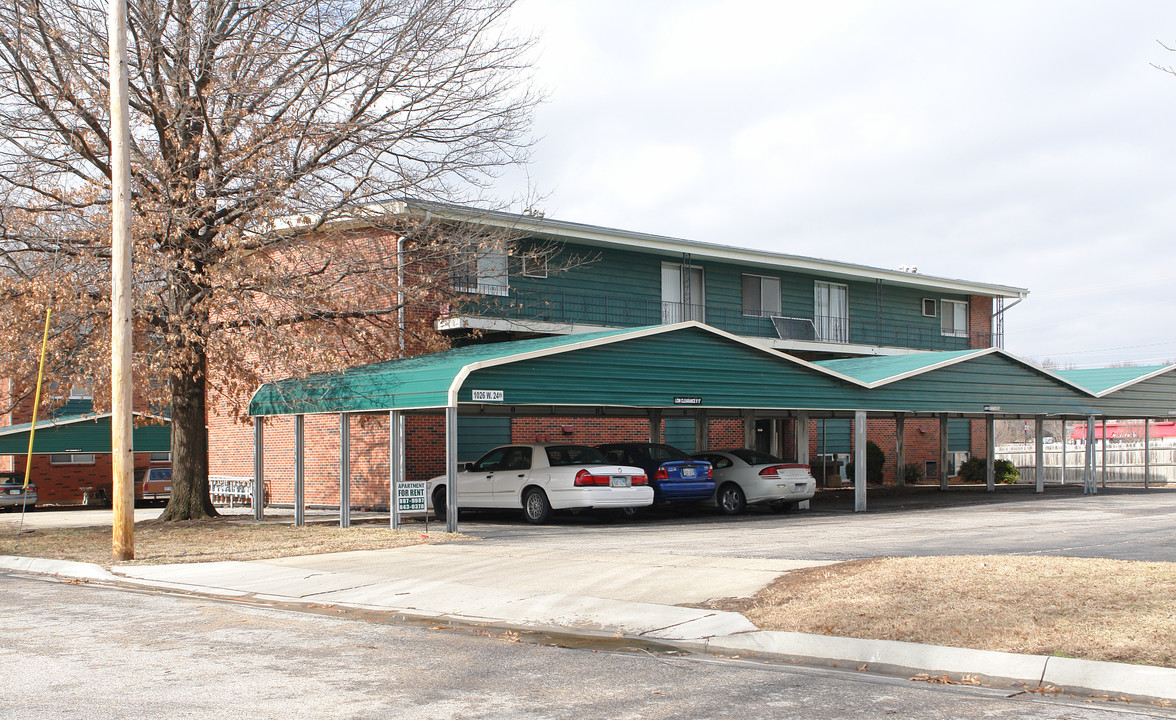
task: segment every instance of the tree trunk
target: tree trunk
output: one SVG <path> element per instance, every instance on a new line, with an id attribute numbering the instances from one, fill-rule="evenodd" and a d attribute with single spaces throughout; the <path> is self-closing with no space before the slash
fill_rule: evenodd
<path id="1" fill-rule="evenodd" d="M 206 407 L 206 356 L 204 348 L 191 348 L 197 359 L 189 373 L 173 374 L 170 379 L 172 392 L 171 421 L 172 488 L 168 504 L 160 519 L 167 521 L 200 519 L 219 515 L 211 503 L 208 476 L 208 445 Z"/>

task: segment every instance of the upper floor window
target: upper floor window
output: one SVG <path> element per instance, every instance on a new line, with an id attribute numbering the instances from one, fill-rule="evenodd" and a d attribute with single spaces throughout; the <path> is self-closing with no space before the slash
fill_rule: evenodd
<path id="1" fill-rule="evenodd" d="M 814 302 L 814 324 L 816 340 L 828 342 L 849 342 L 848 323 L 848 287 L 842 283 L 814 282 L 815 293 Z"/>
<path id="2" fill-rule="evenodd" d="M 508 294 L 508 266 L 506 253 L 503 249 L 494 247 L 476 247 L 455 252 L 450 262 L 450 279 L 452 287 L 455 291 L 504 296 Z"/>
<path id="3" fill-rule="evenodd" d="M 968 303 L 944 299 L 940 301 L 941 317 L 941 332 L 943 336 L 968 337 Z"/>
<path id="4" fill-rule="evenodd" d="M 758 316 L 763 317 L 778 316 L 782 314 L 781 307 L 782 303 L 781 282 L 779 278 L 745 274 L 742 277 L 742 301 L 743 307 L 742 314 L 746 316 Z"/>
<path id="5" fill-rule="evenodd" d="M 524 277 L 535 278 L 548 278 L 548 257 L 546 253 L 527 253 L 522 256 L 521 261 L 521 273 Z"/>

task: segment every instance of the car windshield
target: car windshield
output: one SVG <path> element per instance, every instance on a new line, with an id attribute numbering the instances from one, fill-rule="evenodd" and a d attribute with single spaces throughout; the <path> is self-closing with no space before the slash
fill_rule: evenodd
<path id="1" fill-rule="evenodd" d="M 591 447 L 579 445 L 559 445 L 557 446 L 550 446 L 545 449 L 550 466 L 555 467 L 573 465 L 604 464 L 608 461 L 599 450 Z"/>
<path id="2" fill-rule="evenodd" d="M 670 461 L 680 461 L 684 460 L 688 461 L 693 459 L 686 453 L 678 449 L 668 445 L 651 445 L 646 448 L 653 460 L 660 463 Z"/>
<path id="3" fill-rule="evenodd" d="M 736 449 L 729 452 L 751 465 L 774 464 L 778 464 L 783 463 L 783 460 L 769 454 L 755 450 L 747 449 Z"/>

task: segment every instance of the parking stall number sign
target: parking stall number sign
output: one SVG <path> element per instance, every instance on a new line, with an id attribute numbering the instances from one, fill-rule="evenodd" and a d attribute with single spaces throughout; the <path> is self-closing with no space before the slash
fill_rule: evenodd
<path id="1" fill-rule="evenodd" d="M 399 514 L 412 513 L 426 513 L 426 481 L 407 481 L 397 483 L 397 510 Z"/>

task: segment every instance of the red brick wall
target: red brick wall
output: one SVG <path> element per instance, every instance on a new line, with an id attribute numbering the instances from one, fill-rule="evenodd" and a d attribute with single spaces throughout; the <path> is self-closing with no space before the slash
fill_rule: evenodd
<path id="1" fill-rule="evenodd" d="M 82 503 L 83 497 L 83 487 L 91 487 L 101 491 L 107 499 L 111 497 L 112 479 L 112 455 L 108 454 L 95 454 L 95 463 L 87 465 L 52 465 L 48 455 L 33 455 L 30 482 L 36 485 L 38 493 L 38 504 L 44 505 L 53 504 L 65 505 Z M 134 453 L 134 464 L 135 470 L 151 466 L 148 453 Z M 24 456 L 14 456 L 13 460 L 14 472 L 24 474 L 26 464 Z"/>
<path id="2" fill-rule="evenodd" d="M 993 298 L 986 296 L 971 295 L 969 299 L 968 306 L 969 310 L 968 325 L 970 338 L 969 346 L 973 348 L 980 348 L 991 347 L 996 344 L 991 336 L 992 326 Z"/>
<path id="3" fill-rule="evenodd" d="M 904 427 L 904 447 L 905 463 L 916 463 L 925 466 L 926 461 L 939 461 L 939 421 L 935 418 L 907 418 Z M 896 423 L 894 419 L 886 418 L 867 418 L 867 438 L 877 444 L 886 455 L 886 462 L 884 466 L 884 484 L 896 484 L 898 475 L 901 469 L 897 467 L 896 444 Z M 810 420 L 810 457 L 814 459 L 819 451 L 817 440 L 819 420 Z M 983 448 L 983 423 L 980 422 L 980 443 L 979 447 Z M 973 448 L 976 448 L 975 422 L 973 422 Z"/>

